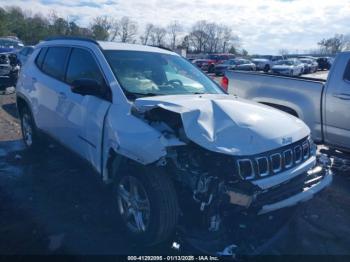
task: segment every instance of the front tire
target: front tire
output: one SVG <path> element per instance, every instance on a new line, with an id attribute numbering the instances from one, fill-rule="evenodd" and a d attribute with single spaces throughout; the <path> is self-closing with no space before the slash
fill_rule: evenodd
<path id="1" fill-rule="evenodd" d="M 151 246 L 166 241 L 173 233 L 177 224 L 179 211 L 177 197 L 172 181 L 166 175 L 155 168 L 134 168 L 116 176 L 113 193 L 116 198 L 118 211 L 123 227 L 130 239 L 141 245 Z"/>

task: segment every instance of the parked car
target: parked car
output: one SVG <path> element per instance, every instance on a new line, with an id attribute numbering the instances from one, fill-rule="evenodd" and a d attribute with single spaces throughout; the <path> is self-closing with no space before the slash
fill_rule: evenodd
<path id="1" fill-rule="evenodd" d="M 291 76 L 298 76 L 302 74 L 304 70 L 304 66 L 299 60 L 295 59 L 288 59 L 286 60 L 282 60 L 277 62 L 271 69 L 272 73 L 277 74 Z"/>
<path id="2" fill-rule="evenodd" d="M 26 46 L 21 49 L 21 50 L 17 52 L 17 57 L 20 63 L 20 65 L 24 65 L 24 64 L 28 58 L 32 53 L 34 50 L 34 46 Z"/>
<path id="3" fill-rule="evenodd" d="M 279 61 L 283 60 L 283 56 L 261 55 L 263 56 L 254 56 L 252 60 L 252 61 L 256 66 L 256 70 L 260 71 L 269 72 L 274 64 L 275 64 Z"/>
<path id="4" fill-rule="evenodd" d="M 331 67 L 332 63 L 332 59 L 329 57 L 321 57 L 317 59 L 318 67 L 321 70 L 329 70 Z"/>
<path id="5" fill-rule="evenodd" d="M 251 71 L 255 71 L 256 69 L 256 65 L 252 62 L 250 60 L 244 59 L 229 59 L 231 60 L 227 60 L 220 64 L 215 65 L 214 71 L 216 76 L 224 75 L 224 72 L 227 70 L 238 70 Z"/>
<path id="6" fill-rule="evenodd" d="M 218 53 L 220 54 L 210 54 L 206 56 L 206 59 L 208 59 L 212 61 L 209 66 L 208 68 L 208 72 L 211 73 L 213 73 L 215 68 L 215 65 L 223 62 L 230 59 L 234 59 L 236 55 L 230 54 L 221 53 L 223 54 Z"/>
<path id="7" fill-rule="evenodd" d="M 318 69 L 318 64 L 315 60 L 306 58 L 299 58 L 299 59 L 304 65 L 304 72 L 303 72 L 304 74 L 313 73 L 317 71 Z"/>
<path id="8" fill-rule="evenodd" d="M 0 90 L 3 90 L 11 86 L 15 86 L 18 78 L 18 75 L 20 68 L 17 58 L 16 54 L 12 53 L 1 53 L 0 56 Z"/>
<path id="9" fill-rule="evenodd" d="M 329 146 L 344 151 L 350 152 L 350 52 L 342 52 L 336 58 L 334 64 L 331 69 L 327 81 L 319 79 L 306 79 L 287 77 L 283 77 L 268 75 L 259 75 L 248 73 L 226 72 L 226 82 L 228 82 L 228 91 L 241 97 L 251 100 L 269 105 L 284 111 L 293 115 L 304 121 L 310 128 L 314 140 L 319 143 L 324 143 Z"/>
<path id="10" fill-rule="evenodd" d="M 196 59 L 191 62 L 194 64 L 202 70 L 204 71 L 208 71 L 209 67 L 209 65 L 213 64 L 215 62 L 209 59 Z"/>
<path id="11" fill-rule="evenodd" d="M 0 40 L 0 53 L 9 53 L 20 49 L 24 46 L 22 42 L 16 38 L 10 37 L 1 37 Z"/>
<path id="12" fill-rule="evenodd" d="M 112 183 L 111 201 L 115 201 L 116 210 L 120 217 L 120 226 L 125 228 L 126 235 L 141 245 L 153 245 L 167 240 L 178 225 L 180 212 L 182 225 L 189 221 L 191 232 L 201 232 L 190 236 L 203 241 L 209 236 L 217 240 L 219 236 L 226 240 L 233 236 L 231 228 L 240 228 L 235 219 L 254 220 L 255 226 L 262 217 L 274 218 L 279 213 L 273 212 L 308 200 L 332 182 L 332 172 L 317 163 L 315 146 L 310 138 L 310 130 L 301 120 L 273 108 L 226 94 L 217 84 L 185 59 L 173 52 L 154 47 L 112 42 L 98 42 L 88 39 L 56 38 L 39 43 L 21 70 L 16 93 L 24 143 L 29 151 L 43 144 L 42 133 L 52 137 L 87 161 L 105 183 Z M 230 241 L 221 251 L 226 250 L 233 245 Z"/>

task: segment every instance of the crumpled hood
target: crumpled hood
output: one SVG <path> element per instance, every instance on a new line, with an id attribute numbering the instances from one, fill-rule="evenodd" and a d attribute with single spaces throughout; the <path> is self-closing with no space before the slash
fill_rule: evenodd
<path id="1" fill-rule="evenodd" d="M 232 95 L 219 94 L 207 95 L 180 95 L 158 96 L 135 99 L 135 107 L 144 112 L 153 108 L 158 107 L 180 114 L 182 119 L 185 133 L 188 138 L 197 144 L 209 150 L 232 155 L 252 155 L 275 149 L 285 145 L 299 140 L 309 135 L 310 131 L 308 127 L 299 119 L 288 114 L 264 105 L 238 98 Z"/>

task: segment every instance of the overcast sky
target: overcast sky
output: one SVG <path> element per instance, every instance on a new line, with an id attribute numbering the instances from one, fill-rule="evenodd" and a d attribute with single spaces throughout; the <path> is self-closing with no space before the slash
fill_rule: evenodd
<path id="1" fill-rule="evenodd" d="M 325 37 L 330 37 L 337 33 L 350 34 L 350 0 L 225 0 L 102 0 L 0 0 L 0 6 L 17 5 L 33 12 L 40 12 L 45 15 L 54 10 L 61 16 L 72 19 L 77 19 L 76 22 L 82 26 L 87 26 L 93 17 L 100 15 L 108 15 L 118 18 L 124 16 L 128 16 L 137 21 L 139 25 L 139 32 L 147 22 L 165 26 L 172 20 L 179 20 L 188 31 L 192 23 L 203 19 L 228 25 L 241 38 L 242 46 L 251 53 L 266 53 L 276 54 L 281 49 L 288 49 L 292 51 L 316 48 L 319 40 Z"/>

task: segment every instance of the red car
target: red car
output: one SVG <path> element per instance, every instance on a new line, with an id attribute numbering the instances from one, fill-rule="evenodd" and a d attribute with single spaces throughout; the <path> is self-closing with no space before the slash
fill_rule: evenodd
<path id="1" fill-rule="evenodd" d="M 235 55 L 229 53 L 225 54 L 226 53 L 222 53 L 220 54 L 211 54 L 207 55 L 206 59 L 208 59 L 212 61 L 213 62 L 209 65 L 208 70 L 209 73 L 213 73 L 216 64 L 219 64 L 225 61 L 230 59 L 234 59 L 235 57 Z"/>

